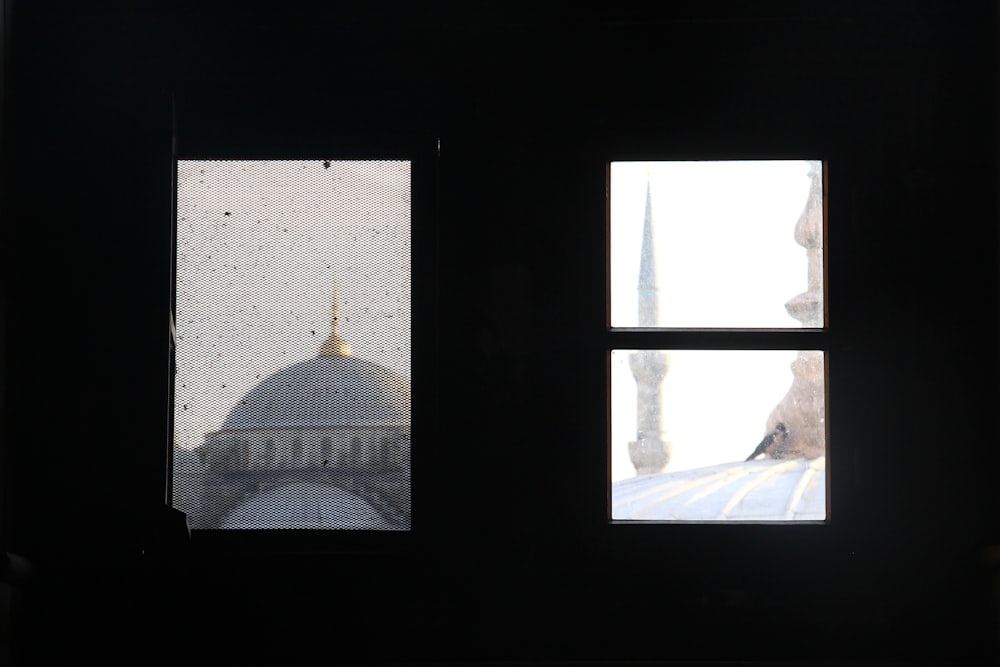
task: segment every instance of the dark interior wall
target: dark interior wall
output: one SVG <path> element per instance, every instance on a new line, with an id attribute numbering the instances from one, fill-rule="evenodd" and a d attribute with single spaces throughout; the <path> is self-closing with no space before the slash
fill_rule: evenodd
<path id="1" fill-rule="evenodd" d="M 249 663 L 451 659 L 863 659 L 995 657 L 983 548 L 999 540 L 991 473 L 996 462 L 996 16 L 991 2 L 843 3 L 821 8 L 791 3 L 673 3 L 650 14 L 630 9 L 528 8 L 501 2 L 458 11 L 393 3 L 367 8 L 301 3 L 79 3 L 38 0 L 14 5 L 5 133 L 7 168 L 3 246 L 5 547 L 33 558 L 39 572 L 21 616 L 17 649 L 27 664 L 46 664 L 67 648 L 97 659 L 134 657 L 124 639 L 140 638 L 149 654 Z M 179 556 L 154 535 L 156 508 L 162 503 L 169 386 L 166 326 L 170 284 L 171 98 L 182 156 L 311 154 L 355 144 L 416 145 L 423 169 L 417 191 L 416 396 L 415 531 L 403 542 L 292 555 L 249 545 L 191 545 Z M 826 527 L 608 526 L 605 501 L 604 170 L 609 158 L 823 157 L 829 172 L 830 415 L 832 520 Z"/>

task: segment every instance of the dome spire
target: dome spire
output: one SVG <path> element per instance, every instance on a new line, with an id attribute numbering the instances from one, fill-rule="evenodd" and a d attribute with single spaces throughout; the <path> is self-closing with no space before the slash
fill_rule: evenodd
<path id="1" fill-rule="evenodd" d="M 328 337 L 322 345 L 319 351 L 319 356 L 351 356 L 351 348 L 348 342 L 340 335 L 339 328 L 339 291 L 336 286 L 334 288 L 331 331 Z"/>

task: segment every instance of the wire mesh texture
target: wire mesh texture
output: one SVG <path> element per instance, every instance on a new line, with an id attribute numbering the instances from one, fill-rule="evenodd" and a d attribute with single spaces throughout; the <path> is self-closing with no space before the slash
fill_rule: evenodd
<path id="1" fill-rule="evenodd" d="M 193 529 L 322 529 L 407 530 L 410 524 L 411 190 L 408 160 L 316 160 L 218 161 L 180 160 L 177 165 L 173 505 L 188 514 Z"/>

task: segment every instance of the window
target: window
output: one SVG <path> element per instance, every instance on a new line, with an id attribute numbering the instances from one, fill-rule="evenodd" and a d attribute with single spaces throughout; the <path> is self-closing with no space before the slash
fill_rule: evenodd
<path id="1" fill-rule="evenodd" d="M 804 160 L 707 162 L 612 162 L 609 167 L 609 297 L 608 302 L 611 519 L 616 521 L 705 522 L 824 521 L 828 515 L 826 457 L 827 453 L 823 163 Z"/>
<path id="2" fill-rule="evenodd" d="M 411 162 L 407 160 L 313 160 L 179 160 L 177 166 L 174 422 L 174 502 L 187 512 L 194 529 L 408 530 L 410 519 L 409 452 L 395 452 L 397 466 L 390 468 L 362 456 L 361 444 L 383 433 L 410 436 Z M 193 452 L 211 464 L 194 471 Z"/>

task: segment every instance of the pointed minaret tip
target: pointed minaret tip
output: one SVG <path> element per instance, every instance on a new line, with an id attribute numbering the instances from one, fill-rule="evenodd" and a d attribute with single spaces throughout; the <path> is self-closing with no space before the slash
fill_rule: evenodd
<path id="1" fill-rule="evenodd" d="M 655 244 L 653 232 L 651 193 L 651 183 L 647 176 L 647 187 L 640 259 L 640 265 L 638 285 L 638 325 L 644 327 L 654 327 L 659 325 L 659 316 L 658 297 L 659 287 L 656 266 Z"/>
<path id="2" fill-rule="evenodd" d="M 333 301 L 331 330 L 329 335 L 322 345 L 319 351 L 319 356 L 350 356 L 352 352 L 350 345 L 340 334 L 339 329 L 339 292 L 335 287 Z"/>

